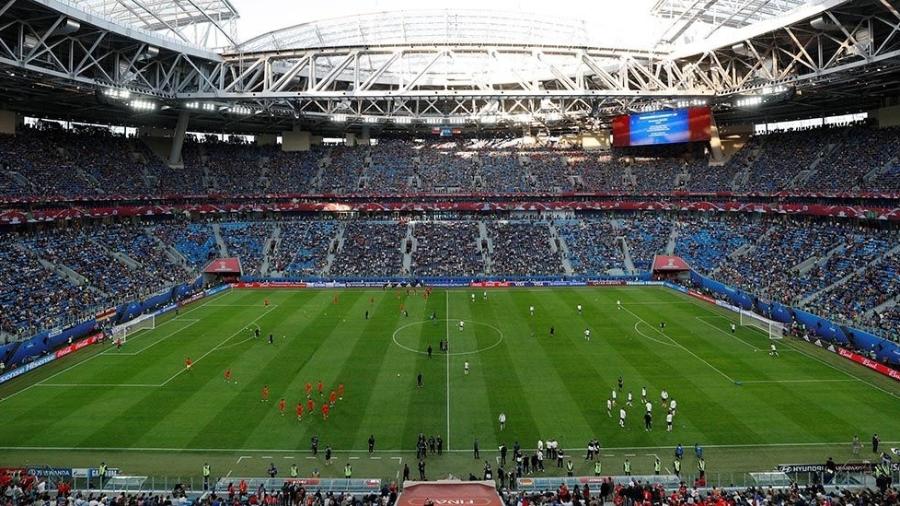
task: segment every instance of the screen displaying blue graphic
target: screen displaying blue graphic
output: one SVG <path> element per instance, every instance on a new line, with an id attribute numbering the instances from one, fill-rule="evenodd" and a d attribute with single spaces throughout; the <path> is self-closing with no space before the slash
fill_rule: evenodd
<path id="1" fill-rule="evenodd" d="M 691 138 L 688 109 L 673 110 L 660 111 L 633 115 L 629 117 L 630 137 L 630 145 L 634 146 L 690 142 Z"/>

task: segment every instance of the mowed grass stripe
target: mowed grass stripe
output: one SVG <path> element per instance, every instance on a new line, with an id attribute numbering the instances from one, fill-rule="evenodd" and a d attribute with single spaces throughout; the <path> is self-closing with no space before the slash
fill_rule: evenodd
<path id="1" fill-rule="evenodd" d="M 399 429 L 400 442 L 394 436 L 386 440 L 386 444 L 395 443 L 397 448 L 415 451 L 419 433 L 428 437 L 441 435 L 446 445 L 449 440 L 446 430 L 446 357 L 438 351 L 437 341 L 446 334 L 446 321 L 439 321 L 438 326 L 422 325 L 418 329 L 406 327 L 401 335 L 415 337 L 413 350 L 425 351 L 428 342 L 433 342 L 434 356 L 430 359 L 424 354 L 404 349 L 391 342 L 390 348 L 401 356 L 402 363 L 406 365 L 401 371 L 400 386 L 395 403 L 390 401 L 382 408 L 399 413 L 396 422 Z M 447 293 L 443 291 L 434 291 L 431 296 L 426 307 L 437 314 L 437 320 L 445 320 L 447 316 L 441 317 L 446 311 Z M 423 388 L 417 388 L 417 376 L 420 372 L 423 376 Z M 405 319 L 396 328 L 409 324 Z"/>
<path id="2" fill-rule="evenodd" d="M 240 446 L 250 435 L 250 426 L 246 425 L 247 417 L 261 424 L 268 413 L 266 409 L 275 410 L 275 406 L 282 393 L 281 386 L 290 374 L 286 366 L 302 366 L 302 358 L 297 351 L 300 347 L 296 345 L 306 325 L 310 323 L 307 313 L 318 315 L 325 296 L 310 292 L 294 292 L 290 298 L 280 301 L 278 307 L 257 322 L 262 330 L 260 339 L 239 336 L 207 356 L 202 364 L 203 378 L 208 378 L 191 397 L 185 411 L 171 411 L 163 421 L 146 434 L 140 444 L 148 444 L 165 440 L 169 427 L 178 427 L 189 421 L 191 430 L 185 430 L 177 441 L 171 441 L 186 447 L 208 445 L 215 446 L 230 443 Z M 197 381 L 192 375 L 198 370 L 178 377 L 173 383 L 182 388 Z M 250 321 L 258 315 L 258 307 L 235 307 Z M 270 402 L 265 407 L 260 402 L 260 390 L 267 382 L 270 388 Z M 226 384 L 222 374 L 229 367 L 237 383 Z M 270 363 L 283 356 L 282 368 L 275 370 Z M 275 342 L 268 345 L 268 336 L 271 332 Z M 275 377 L 262 375 L 278 371 Z M 230 414 L 227 409 L 234 409 Z"/>
<path id="3" fill-rule="evenodd" d="M 315 367 L 319 362 L 330 363 L 338 359 L 346 341 L 359 338 L 351 335 L 343 337 L 328 348 L 322 345 L 334 339 L 334 334 L 352 308 L 362 299 L 362 292 L 340 293 L 339 304 L 331 304 L 333 294 L 309 292 L 314 295 L 310 309 L 316 316 L 299 332 L 291 332 L 296 337 L 309 342 L 308 347 L 282 344 L 276 349 L 265 349 L 269 345 L 262 344 L 235 358 L 235 367 L 240 369 L 238 393 L 226 403 L 221 405 L 202 430 L 198 430 L 190 442 L 190 446 L 271 448 L 273 443 L 279 448 L 296 448 L 309 447 L 304 437 L 309 426 L 297 426 L 280 419 L 276 406 L 279 398 L 302 394 L 304 390 L 288 389 L 295 377 L 285 372 L 294 362 L 302 362 L 301 372 L 315 385 L 320 379 L 328 389 L 333 381 L 326 369 Z M 261 403 L 261 388 L 267 384 L 271 390 L 269 403 Z M 322 419 L 311 415 L 307 420 L 312 426 Z M 314 391 L 316 405 L 321 407 L 321 401 Z M 286 310 L 287 314 L 298 311 L 295 306 Z"/>
<path id="4" fill-rule="evenodd" d="M 230 307 L 216 307 L 209 320 L 209 328 L 186 344 L 182 355 L 175 350 L 163 354 L 160 362 L 146 362 L 151 367 L 155 367 L 154 377 L 161 378 L 163 383 L 184 370 L 184 356 L 190 356 L 196 361 L 191 371 L 182 373 L 164 387 L 129 393 L 135 399 L 126 404 L 126 409 L 102 419 L 104 423 L 97 425 L 78 442 L 78 446 L 93 447 L 107 445 L 112 441 L 122 441 L 124 446 L 144 446 L 153 441 L 160 446 L 178 447 L 190 440 L 204 416 L 209 416 L 212 399 L 206 395 L 206 387 L 220 377 L 221 373 L 209 359 L 212 350 L 227 340 L 239 339 L 238 334 L 250 335 L 250 331 L 243 330 L 249 322 L 256 320 L 261 327 L 277 318 L 278 308 L 265 308 L 261 302 L 257 307 L 246 307 L 236 311 Z M 250 294 L 242 294 L 237 300 L 256 299 Z M 223 316 L 217 309 L 234 311 Z M 169 423 L 172 418 L 176 419 L 176 423 Z"/>
<path id="5" fill-rule="evenodd" d="M 483 442 L 497 448 L 501 442 L 511 449 L 516 441 L 528 448 L 536 443 L 538 434 L 550 434 L 554 426 L 542 426 L 538 423 L 545 420 L 544 412 L 549 406 L 533 401 L 543 396 L 542 390 L 549 392 L 558 391 L 559 378 L 545 377 L 540 371 L 544 362 L 539 357 L 540 348 L 530 334 L 515 331 L 509 323 L 523 323 L 521 308 L 509 311 L 511 300 L 508 292 L 492 293 L 489 304 L 475 304 L 475 316 L 479 321 L 503 323 L 503 340 L 499 346 L 485 353 L 485 362 L 482 366 L 488 379 L 488 397 L 493 417 L 489 419 L 494 440 Z M 506 430 L 500 431 L 498 418 L 501 411 L 507 415 Z M 498 308 L 503 310 L 498 314 Z"/>
<path id="6" fill-rule="evenodd" d="M 428 321 L 432 311 L 444 308 L 443 295 L 439 292 L 432 295 L 426 303 L 422 297 L 422 292 L 418 291 L 416 295 L 405 299 L 409 313 L 409 318 L 399 316 L 399 302 L 391 291 L 380 296 L 391 301 L 383 312 L 380 308 L 372 317 L 384 322 L 371 337 L 375 340 L 375 345 L 383 347 L 382 361 L 374 377 L 368 377 L 367 403 L 359 418 L 355 438 L 351 444 L 352 448 L 366 448 L 369 435 L 375 435 L 377 449 L 413 448 L 416 434 L 420 431 L 436 434 L 444 419 L 435 408 L 426 413 L 411 413 L 405 412 L 412 396 L 421 394 L 415 389 L 415 378 L 419 354 L 399 347 L 393 341 L 394 332 L 398 332 L 399 338 L 408 345 L 417 345 L 423 352 L 430 341 L 436 353 L 424 373 L 428 390 L 440 391 L 444 387 L 443 376 L 443 355 L 438 352 L 437 342 L 443 334 L 444 321 Z M 407 424 L 412 418 L 417 422 L 407 434 Z M 435 407 L 441 401 L 434 400 Z M 422 416 L 428 416 L 428 420 L 422 420 Z M 442 318 L 442 311 L 437 317 Z"/>
<path id="7" fill-rule="evenodd" d="M 698 339 L 696 334 L 692 334 L 688 325 L 690 318 L 697 308 L 682 305 L 672 307 L 672 312 L 677 315 L 673 321 L 686 323 L 679 332 L 678 340 L 691 346 L 705 349 L 718 348 L 717 355 L 722 366 L 726 368 L 728 364 L 745 364 L 745 367 L 752 367 L 758 370 L 757 377 L 770 378 L 777 376 L 778 372 L 766 372 L 780 365 L 764 352 L 755 352 L 751 349 L 738 343 L 730 342 L 730 336 L 713 334 L 710 338 Z M 807 432 L 805 425 L 809 424 L 790 416 L 779 410 L 772 412 L 769 399 L 764 396 L 756 396 L 737 387 L 733 388 L 722 387 L 722 377 L 712 376 L 709 381 L 718 382 L 718 388 L 723 389 L 727 399 L 716 406 L 707 406 L 718 418 L 726 411 L 739 416 L 735 411 L 742 411 L 751 415 L 758 413 L 769 413 L 770 429 L 767 437 L 772 437 L 779 431 L 795 434 Z M 757 434 L 748 433 L 749 428 L 745 424 L 742 430 L 735 431 L 734 437 L 751 440 L 757 439 L 762 436 L 757 429 Z M 681 413 L 687 413 L 691 416 L 697 413 L 690 405 L 686 406 L 682 396 L 680 409 Z M 707 418 L 696 421 L 707 428 L 714 427 Z M 696 329 L 700 332 L 705 332 L 701 324 Z M 753 365 L 749 365 L 749 357 L 754 358 Z M 703 388 L 703 392 L 712 392 L 711 388 Z M 698 367 L 706 367 L 704 363 L 698 362 Z M 666 335 L 671 332 L 667 324 Z M 821 413 L 823 420 L 827 418 L 825 413 Z M 786 392 L 788 398 L 793 399 L 793 396 Z M 736 374 L 729 368 L 730 374 Z M 718 432 L 709 436 L 718 436 Z M 644 308 L 648 306 L 638 306 Z"/>
<path id="8" fill-rule="evenodd" d="M 627 441 L 635 441 L 640 445 L 650 445 L 691 436 L 698 440 L 709 440 L 709 430 L 719 423 L 727 424 L 736 432 L 758 435 L 735 414 L 730 411 L 728 401 L 733 385 L 727 382 L 717 373 L 682 349 L 663 346 L 636 334 L 627 323 L 636 321 L 628 311 L 616 309 L 613 297 L 601 301 L 600 319 L 624 322 L 622 336 L 633 336 L 624 339 L 615 332 L 601 338 L 619 353 L 622 363 L 609 364 L 619 369 L 626 383 L 610 421 L 613 431 L 606 430 L 607 438 L 617 445 Z M 680 401 L 679 412 L 674 418 L 678 431 L 668 434 L 664 431 L 666 410 L 659 402 L 661 389 L 667 389 L 671 397 Z M 640 404 L 640 386 L 648 386 L 648 398 L 653 404 L 654 432 L 643 432 L 643 415 L 645 410 Z M 628 414 L 625 431 L 617 427 L 618 410 L 624 403 L 623 393 L 632 388 L 637 400 L 634 407 L 625 409 Z M 579 298 L 569 301 L 572 308 L 584 299 L 584 291 L 574 290 L 566 293 L 579 294 Z M 640 301 L 638 292 L 629 292 L 630 301 Z M 635 371 L 641 380 L 640 385 L 635 384 L 630 376 Z M 658 300 L 658 292 L 649 291 L 649 301 Z M 617 375 L 609 378 L 610 390 L 617 383 Z M 716 421 L 709 421 L 710 413 L 716 413 Z M 604 400 L 611 395 L 608 388 Z M 658 307 L 653 305 L 642 305 L 638 307 Z M 655 332 L 651 329 L 643 331 Z"/>
<path id="9" fill-rule="evenodd" d="M 877 432 L 886 440 L 899 440 L 900 403 L 887 392 L 899 392 L 898 385 L 827 352 L 789 339 L 778 345 L 787 352 L 775 360 L 698 321 L 697 317 L 719 319 L 726 333 L 729 318 L 723 311 L 664 289 L 630 287 L 489 290 L 489 301 L 483 304 L 480 289 L 473 305 L 466 289 L 449 292 L 451 351 L 454 343 L 475 348 L 494 340 L 491 332 L 474 321 L 495 325 L 506 335 L 503 344 L 491 350 L 450 359 L 452 448 L 469 452 L 473 437 L 479 437 L 483 451 L 494 451 L 500 438 L 510 446 L 517 436 L 524 447 L 533 447 L 538 438 L 556 437 L 564 447 L 582 447 L 589 438 L 597 436 L 606 447 L 742 444 L 824 443 Z M 339 450 L 364 450 L 369 433 L 376 434 L 379 450 L 413 449 L 417 432 L 446 435 L 446 357 L 436 354 L 433 359 L 401 349 L 390 340 L 397 327 L 421 320 L 403 334 L 413 348 L 437 342 L 446 332 L 446 322 L 427 322 L 432 310 L 443 321 L 447 292 L 436 290 L 428 302 L 399 290 L 285 291 L 248 289 L 219 296 L 214 307 L 201 308 L 183 317 L 202 320 L 136 356 L 97 356 L 47 381 L 59 384 L 111 384 L 160 383 L 182 369 L 184 355 L 201 356 L 265 311 L 262 302 L 267 297 L 278 307 L 261 319 L 263 342 L 247 341 L 241 334 L 199 362 L 191 375 L 181 374 L 163 388 L 109 387 L 34 387 L 0 404 L 0 446 L 121 448 L 160 447 L 307 450 L 312 433 Z M 327 424 L 317 417 L 297 425 L 292 410 L 305 381 L 325 380 L 327 392 L 343 380 L 348 390 Z M 629 430 L 623 431 L 605 415 L 605 400 L 620 373 L 626 384 L 619 400 L 631 389 L 637 399 L 628 416 Z M 698 356 L 738 379 L 774 382 L 732 385 L 696 357 L 665 343 L 655 328 L 660 319 L 669 322 L 666 332 Z M 658 395 L 663 386 L 680 402 L 675 433 L 666 434 Z M 642 383 L 656 403 L 653 433 L 640 431 L 642 410 L 637 404 Z M 79 362 L 66 359 L 15 383 L 20 386 L 54 375 Z M 173 321 L 126 344 L 151 343 L 187 322 Z M 635 317 L 615 307 L 617 298 L 654 328 L 639 326 L 640 331 L 661 341 L 650 340 L 634 330 Z M 273 387 L 270 406 L 260 406 L 259 390 L 265 381 Z M 739 328 L 740 337 L 767 345 L 766 335 Z M 221 372 L 230 364 L 240 384 L 224 385 Z M 498 435 L 497 416 L 504 408 L 510 419 L 507 431 Z M 283 394 L 288 400 L 288 414 L 282 418 L 274 405 Z M 425 372 L 426 389 L 415 390 L 415 372 Z M 583 343 L 582 331 L 587 324 L 595 331 L 591 344 Z M 460 336 L 455 323 L 460 317 L 473 321 Z M 472 361 L 472 376 L 463 378 L 462 363 Z M 278 337 L 275 347 L 264 343 L 269 330 Z M 410 318 L 399 315 L 400 298 L 408 306 Z M 373 308 L 373 321 L 363 320 L 365 308 Z M 546 334 L 553 323 L 559 336 L 551 340 Z M 574 306 L 581 301 L 586 313 L 579 318 Z M 825 383 L 776 383 L 784 380 L 821 381 Z M 526 315 L 529 304 L 538 309 L 534 318 Z M 330 303 L 336 293 L 341 303 Z"/>
<path id="10" fill-rule="evenodd" d="M 599 403 L 596 399 L 606 387 L 604 378 L 592 364 L 591 351 L 583 338 L 584 321 L 577 316 L 574 303 L 569 310 L 561 292 L 546 296 L 537 292 L 509 293 L 505 294 L 515 314 L 522 315 L 512 328 L 521 341 L 532 341 L 531 351 L 521 358 L 532 365 L 525 365 L 529 392 L 533 392 L 534 399 L 544 399 L 535 406 L 539 409 L 533 415 L 536 420 L 533 432 L 524 436 L 523 445 L 532 446 L 539 439 L 557 438 L 561 445 L 582 446 L 600 430 Z M 549 326 L 555 326 L 555 336 L 549 336 Z M 530 316 L 528 308 L 535 305 L 535 316 Z M 572 434 L 585 434 L 578 440 L 572 440 Z M 520 350 L 517 345 L 512 351 Z"/>
<path id="11" fill-rule="evenodd" d="M 62 444 L 72 444 L 72 434 L 66 435 L 72 426 L 83 420 L 93 420 L 94 424 L 103 423 L 121 410 L 126 410 L 148 392 L 136 392 L 131 387 L 119 387 L 102 390 L 91 388 L 81 391 L 76 386 L 71 389 L 57 388 L 51 389 L 38 386 L 35 390 L 48 390 L 39 394 L 44 400 L 39 403 L 30 403 L 18 397 L 10 400 L 3 413 L 19 413 L 11 423 L 20 423 L 24 420 L 45 418 L 42 431 L 33 429 L 22 435 L 20 441 L 58 441 Z M 152 354 L 145 357 L 109 357 L 102 353 L 88 361 L 77 363 L 49 380 L 74 384 L 93 383 L 135 383 L 136 378 L 150 378 L 151 382 L 158 383 L 166 379 L 165 372 L 160 372 L 161 365 L 152 359 Z M 193 326 L 190 331 L 191 336 L 201 336 L 204 328 L 212 324 L 207 323 Z M 53 406 L 54 416 L 46 419 L 47 406 Z M 226 300 L 233 297 L 232 292 L 221 298 Z M 99 345 L 111 349 L 112 343 Z M 168 353 L 181 349 L 175 345 Z M 107 367 L 116 363 L 121 367 Z M 164 328 L 152 332 L 165 332 Z M 122 367 L 122 360 L 129 366 Z"/>
<path id="12" fill-rule="evenodd" d="M 486 313 L 492 305 L 500 303 L 495 300 L 498 293 L 491 292 L 486 302 L 483 297 L 483 290 L 452 290 L 450 294 L 450 310 L 452 317 L 450 332 L 450 357 L 449 364 L 451 401 L 450 422 L 454 449 L 473 450 L 477 438 L 480 450 L 496 450 L 498 443 L 496 436 L 497 420 L 501 409 L 511 416 L 507 406 L 499 397 L 509 389 L 521 388 L 510 370 L 511 364 L 501 350 L 503 344 L 487 351 L 478 352 L 496 343 L 496 332 L 485 324 L 493 325 L 500 322 L 489 319 Z M 466 321 L 464 330 L 460 333 L 457 320 Z M 505 320 L 514 322 L 515 316 L 508 311 Z M 465 362 L 470 363 L 470 374 L 465 374 Z M 518 337 L 507 335 L 511 340 Z M 476 294 L 474 302 L 471 294 Z"/>

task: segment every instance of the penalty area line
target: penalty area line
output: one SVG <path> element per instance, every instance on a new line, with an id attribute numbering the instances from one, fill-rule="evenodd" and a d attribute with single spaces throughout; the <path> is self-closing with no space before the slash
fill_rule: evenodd
<path id="1" fill-rule="evenodd" d="M 730 382 L 735 384 L 735 380 L 720 370 L 674 339 L 655 327 L 651 325 L 642 318 L 626 307 L 623 307 L 624 310 L 640 321 L 654 329 L 658 333 L 668 339 L 678 347 L 702 362 L 729 381 Z"/>
<path id="2" fill-rule="evenodd" d="M 248 327 L 254 324 L 274 310 L 278 306 L 270 306 L 270 308 L 252 320 L 247 324 L 222 341 L 217 345 L 205 353 L 192 363 L 195 365 L 204 358 L 223 346 L 226 343 L 244 331 Z M 166 385 L 179 376 L 188 370 L 183 368 L 159 385 L 161 387 Z"/>

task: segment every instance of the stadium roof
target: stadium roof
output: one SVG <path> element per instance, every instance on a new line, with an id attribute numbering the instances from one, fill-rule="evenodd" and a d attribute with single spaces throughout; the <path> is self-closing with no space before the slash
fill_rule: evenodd
<path id="1" fill-rule="evenodd" d="M 674 40 L 688 28 L 696 23 L 708 24 L 707 37 L 722 27 L 741 28 L 763 21 L 775 18 L 800 7 L 820 3 L 814 0 L 657 0 L 651 9 L 652 13 L 657 16 L 672 19 L 673 22 L 668 31 L 672 33 L 666 40 Z"/>
<path id="2" fill-rule="evenodd" d="M 103 16 L 121 25 L 178 39 L 185 42 L 202 47 L 213 47 L 235 44 L 234 34 L 235 30 L 234 22 L 238 17 L 238 11 L 229 0 L 67 0 L 85 11 Z"/>
<path id="3" fill-rule="evenodd" d="M 237 47 L 242 51 L 265 51 L 287 49 L 366 45 L 439 43 L 530 44 L 631 49 L 632 50 L 673 49 L 675 45 L 708 38 L 715 33 L 731 31 L 775 18 L 802 8 L 813 9 L 826 0 L 633 0 L 626 2 L 612 2 L 586 9 L 582 3 L 572 4 L 555 2 L 523 5 L 521 9 L 503 8 L 503 3 L 491 4 L 491 9 L 457 7 L 441 9 L 399 8 L 369 12 L 348 12 L 344 5 L 335 5 L 333 12 L 341 14 L 311 19 L 250 38 Z M 284 15 L 290 20 L 293 8 L 286 4 Z M 389 5 L 404 6 L 404 0 L 396 0 Z M 239 4 L 245 0 L 234 0 Z"/>
<path id="4" fill-rule="evenodd" d="M 642 31 L 633 30 L 623 25 L 608 25 L 581 19 L 568 19 L 561 17 L 550 17 L 534 13 L 492 10 L 413 10 L 409 11 L 387 11 L 345 16 L 307 22 L 266 33 L 248 40 L 237 47 L 241 51 L 265 51 L 292 48 L 314 48 L 344 46 L 366 46 L 392 44 L 542 44 L 546 45 L 631 48 L 646 45 Z M 650 28 L 650 32 L 660 29 L 659 25 Z M 648 19 L 631 22 L 653 22 Z"/>

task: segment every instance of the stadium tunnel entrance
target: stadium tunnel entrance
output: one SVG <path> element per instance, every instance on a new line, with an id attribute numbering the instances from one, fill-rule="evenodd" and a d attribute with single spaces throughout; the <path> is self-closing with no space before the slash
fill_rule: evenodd
<path id="1" fill-rule="evenodd" d="M 397 506 L 503 506 L 503 502 L 500 497 L 493 481 L 463 482 L 452 480 L 431 482 L 405 482 L 402 491 L 397 500 Z"/>

